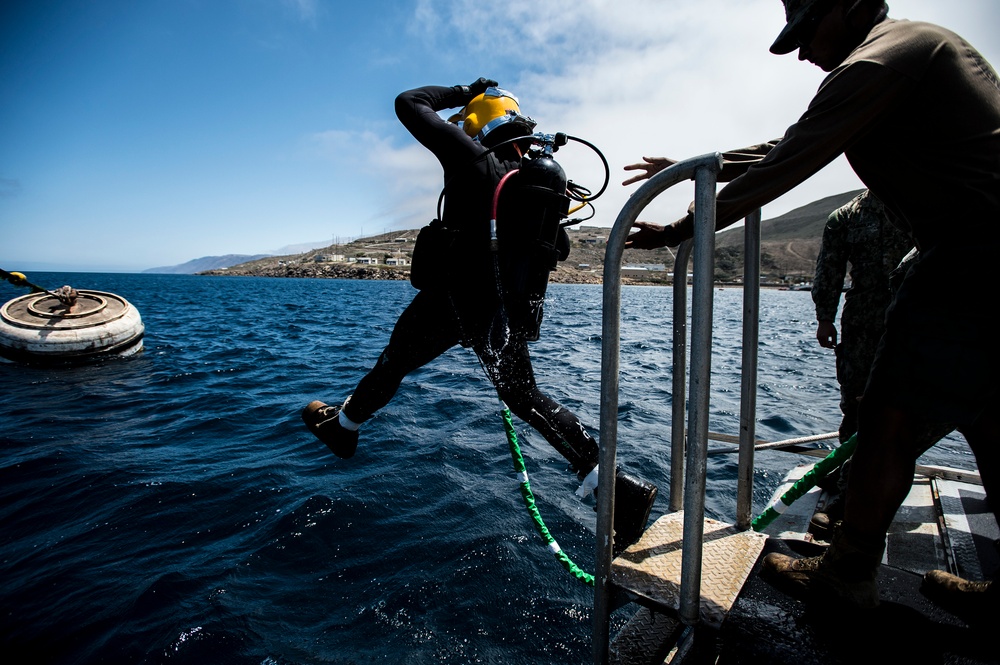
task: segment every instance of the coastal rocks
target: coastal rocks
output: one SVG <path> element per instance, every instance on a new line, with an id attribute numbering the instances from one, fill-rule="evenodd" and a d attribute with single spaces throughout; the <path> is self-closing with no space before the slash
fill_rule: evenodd
<path id="1" fill-rule="evenodd" d="M 389 266 L 362 266 L 351 264 L 335 264 L 295 263 L 261 265 L 261 261 L 227 268 L 200 272 L 199 275 L 272 277 L 383 280 L 401 281 L 410 279 L 408 268 L 397 268 Z M 550 274 L 550 283 L 589 284 L 599 284 L 603 282 L 601 273 L 571 269 L 560 266 Z"/>
<path id="2" fill-rule="evenodd" d="M 409 280 L 408 271 L 389 267 L 358 266 L 341 264 L 318 264 L 310 263 L 261 266 L 250 266 L 246 265 L 202 272 L 197 274 L 204 275 L 309 278 L 384 280 Z"/>

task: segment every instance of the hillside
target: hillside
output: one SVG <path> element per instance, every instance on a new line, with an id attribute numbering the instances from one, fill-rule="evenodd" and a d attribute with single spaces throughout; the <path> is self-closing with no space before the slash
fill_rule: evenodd
<path id="1" fill-rule="evenodd" d="M 151 268 L 143 271 L 143 273 L 172 274 L 194 274 L 206 271 L 225 268 L 265 258 L 268 254 L 250 255 L 239 255 L 232 254 L 221 256 L 210 256 L 192 260 L 182 264 L 171 266 Z"/>
<path id="2" fill-rule="evenodd" d="M 775 218 L 761 221 L 761 270 L 775 276 L 783 273 L 790 276 L 803 276 L 808 282 L 812 279 L 826 221 L 830 213 L 850 201 L 863 190 L 857 190 L 824 198 Z M 742 228 L 725 230 L 718 234 L 716 241 L 717 268 L 721 266 L 726 255 L 738 254 L 738 270 L 742 271 L 742 251 L 744 236 Z"/>
<path id="3" fill-rule="evenodd" d="M 235 265 L 205 270 L 198 274 L 254 276 L 375 279 L 408 279 L 409 264 L 418 228 L 359 239 L 349 243 L 329 246 L 296 254 L 263 257 Z M 824 198 L 775 218 L 762 221 L 761 254 L 762 283 L 776 285 L 811 281 L 826 219 L 830 213 L 854 197 L 860 189 Z M 602 281 L 604 256 L 609 227 L 583 227 L 568 228 L 571 245 L 570 256 L 550 275 L 553 283 L 598 283 Z M 628 283 L 670 283 L 675 254 L 669 247 L 655 250 L 626 250 L 623 260 L 623 280 Z M 739 227 L 720 232 L 716 238 L 716 279 L 719 283 L 740 281 L 743 267 L 743 228 Z"/>

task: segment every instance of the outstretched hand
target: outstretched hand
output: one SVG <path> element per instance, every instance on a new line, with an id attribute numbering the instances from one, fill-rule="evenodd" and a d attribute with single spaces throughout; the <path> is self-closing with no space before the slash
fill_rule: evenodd
<path id="1" fill-rule="evenodd" d="M 643 156 L 643 162 L 624 166 L 624 170 L 642 170 L 644 172 L 626 180 L 621 184 L 628 185 L 643 180 L 647 179 L 666 168 L 677 163 L 677 160 L 663 157 L 647 157 Z"/>
<path id="2" fill-rule="evenodd" d="M 663 247 L 675 247 L 684 241 L 690 239 L 693 234 L 693 214 L 691 213 L 669 225 L 662 225 L 641 221 L 636 221 L 633 226 L 639 230 L 630 234 L 625 242 L 625 248 L 642 249 L 655 249 Z"/>
<path id="3" fill-rule="evenodd" d="M 630 234 L 627 238 L 624 245 L 626 249 L 654 249 L 662 247 L 666 244 L 664 239 L 665 229 L 663 225 L 655 224 L 650 222 L 636 221 L 632 227 L 638 230 Z"/>

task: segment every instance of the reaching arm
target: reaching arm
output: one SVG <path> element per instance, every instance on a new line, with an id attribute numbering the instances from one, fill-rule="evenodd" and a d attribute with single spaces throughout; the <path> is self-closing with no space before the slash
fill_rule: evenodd
<path id="1" fill-rule="evenodd" d="M 728 182 L 745 173 L 747 169 L 761 161 L 781 139 L 774 140 L 735 150 L 722 153 L 723 163 L 722 168 L 717 177 L 718 182 Z M 668 167 L 676 164 L 679 160 L 663 157 L 650 157 L 644 156 L 642 162 L 624 166 L 624 170 L 642 170 L 643 172 L 625 180 L 622 184 L 627 185 L 647 179 Z"/>
<path id="2" fill-rule="evenodd" d="M 842 154 L 854 141 L 884 120 L 898 101 L 904 98 L 912 83 L 907 77 L 889 67 L 864 59 L 833 71 L 824 81 L 806 112 L 766 154 L 763 158 L 755 162 L 751 154 L 733 167 L 745 168 L 745 172 L 734 179 L 719 192 L 717 198 L 717 230 L 724 229 L 794 188 Z M 693 224 L 689 215 L 670 226 L 678 227 L 669 233 L 665 227 L 660 239 L 680 242 L 693 235 Z M 647 169 L 648 176 L 658 171 L 638 164 L 633 167 Z M 659 167 L 666 168 L 665 160 Z"/>

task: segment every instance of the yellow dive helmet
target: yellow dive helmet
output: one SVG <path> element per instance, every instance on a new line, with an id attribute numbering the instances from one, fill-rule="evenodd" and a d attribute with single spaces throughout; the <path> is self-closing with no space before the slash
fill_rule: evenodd
<path id="1" fill-rule="evenodd" d="M 490 87 L 483 93 L 473 98 L 457 117 L 465 133 L 476 141 L 482 142 L 485 137 L 496 128 L 512 122 L 524 128 L 523 134 L 529 134 L 535 125 L 534 121 L 527 117 L 520 114 L 517 98 L 510 92 L 497 87 Z"/>

